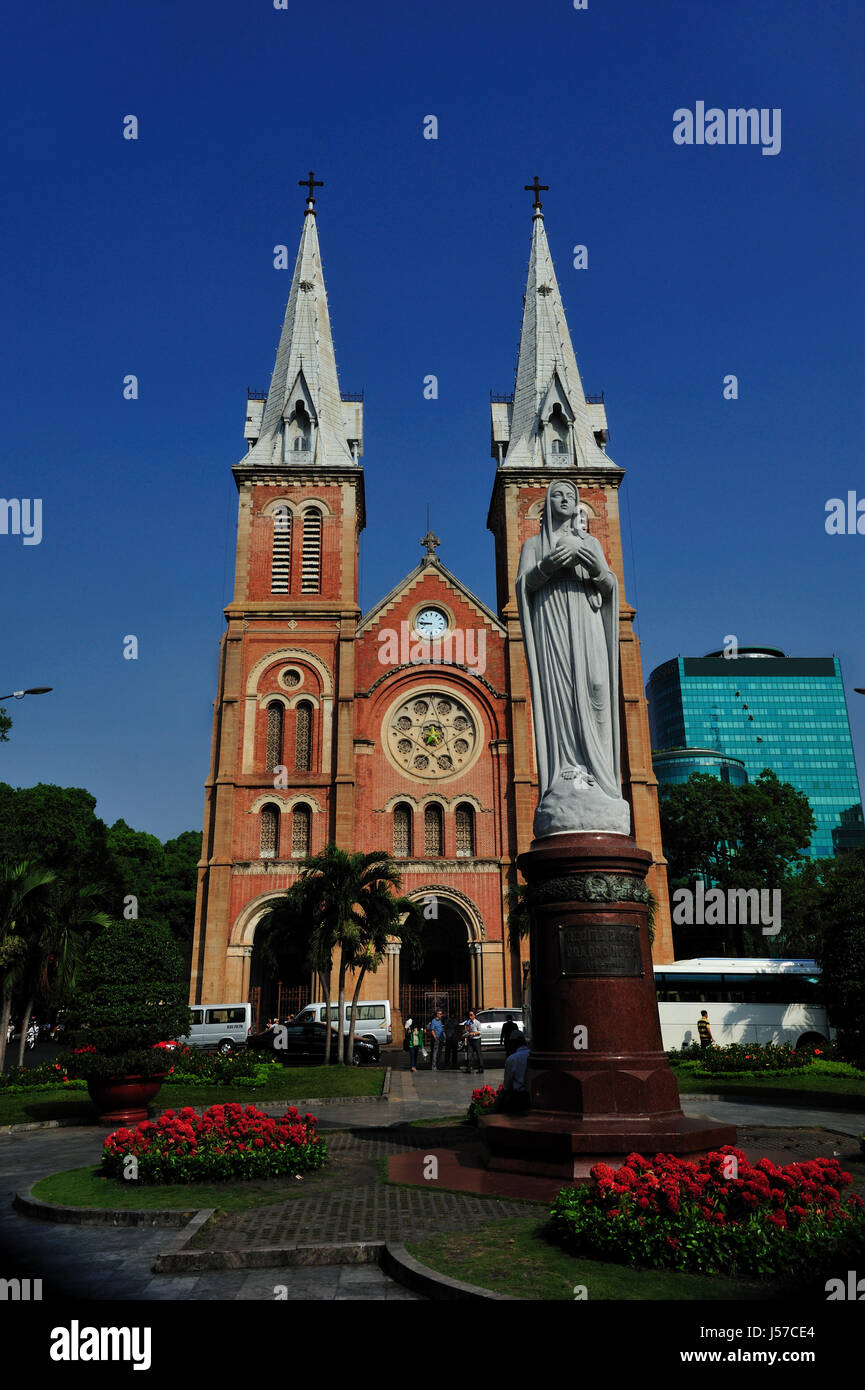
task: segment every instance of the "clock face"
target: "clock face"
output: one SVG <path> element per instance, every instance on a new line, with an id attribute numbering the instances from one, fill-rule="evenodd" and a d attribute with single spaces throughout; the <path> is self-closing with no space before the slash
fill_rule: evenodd
<path id="1" fill-rule="evenodd" d="M 418 636 L 425 639 L 432 639 L 443 636 L 449 627 L 447 615 L 440 609 L 433 607 L 426 607 L 419 612 L 414 622 L 414 629 Z"/>
<path id="2" fill-rule="evenodd" d="M 416 693 L 394 708 L 387 719 L 383 732 L 390 755 L 397 765 L 413 776 L 438 779 L 450 777 L 462 771 L 472 763 L 479 748 L 478 720 L 472 710 L 450 692 L 425 690 Z"/>

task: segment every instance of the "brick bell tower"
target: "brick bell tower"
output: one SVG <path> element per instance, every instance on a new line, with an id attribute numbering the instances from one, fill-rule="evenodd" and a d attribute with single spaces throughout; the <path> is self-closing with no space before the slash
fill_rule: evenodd
<path id="1" fill-rule="evenodd" d="M 319 186 L 310 174 L 303 230 L 267 399 L 249 398 L 246 415 L 247 455 L 232 468 L 239 495 L 235 586 L 221 647 L 196 910 L 190 1002 L 250 999 L 250 971 L 256 922 L 295 877 L 297 860 L 332 840 L 350 848 L 354 830 L 354 713 L 358 539 L 365 522 L 362 466 L 363 408 L 360 398 L 340 393 L 317 233 L 314 188 Z"/>
<path id="2" fill-rule="evenodd" d="M 512 718 L 515 839 L 519 852 L 527 851 L 532 839 L 532 821 L 538 794 L 527 669 L 516 603 L 515 580 L 522 543 L 538 531 L 547 486 L 557 476 L 577 484 L 591 534 L 597 537 L 620 584 L 620 716 L 623 795 L 632 805 L 632 838 L 653 857 L 646 881 L 656 900 L 653 958 L 656 963 L 674 959 L 665 861 L 662 850 L 656 778 L 653 772 L 647 703 L 644 694 L 639 641 L 634 630 L 635 609 L 626 601 L 617 492 L 625 473 L 606 453 L 607 423 L 603 399 L 585 397 L 549 249 L 536 179 L 532 234 L 515 388 L 512 397 L 492 397 L 492 453 L 497 465 L 487 525 L 495 537 L 498 610 L 508 629 L 509 688 Z"/>

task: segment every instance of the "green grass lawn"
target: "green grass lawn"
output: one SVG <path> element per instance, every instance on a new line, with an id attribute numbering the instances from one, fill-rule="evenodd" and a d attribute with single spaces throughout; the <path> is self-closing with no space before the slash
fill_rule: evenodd
<path id="1" fill-rule="evenodd" d="M 683 1065 L 674 1065 L 673 1070 L 682 1093 L 694 1092 L 711 1093 L 740 1092 L 744 1089 L 765 1088 L 813 1096 L 817 1107 L 820 1094 L 830 1097 L 839 1094 L 862 1096 L 865 1104 L 865 1078 L 814 1074 L 798 1072 L 762 1076 L 758 1073 L 744 1073 L 713 1075 L 698 1074 L 693 1063 Z"/>
<path id="2" fill-rule="evenodd" d="M 490 1223 L 473 1232 L 437 1236 L 408 1246 L 410 1253 L 427 1266 L 451 1278 L 524 1300 L 575 1300 L 575 1286 L 585 1286 L 587 1300 L 645 1300 L 686 1301 L 767 1300 L 781 1295 L 777 1291 L 755 1282 L 656 1270 L 639 1270 L 623 1265 L 574 1257 L 546 1238 L 544 1223 L 531 1218 L 512 1218 Z"/>
<path id="3" fill-rule="evenodd" d="M 149 1109 L 152 1116 L 168 1109 L 178 1110 L 187 1105 L 199 1107 L 231 1101 L 257 1104 L 263 1101 L 299 1101 L 307 1099 L 381 1095 L 384 1067 L 333 1067 L 284 1067 L 263 1087 L 245 1090 L 241 1084 L 200 1086 L 164 1085 Z M 0 1091 L 0 1126 L 62 1118 L 79 1119 L 82 1124 L 95 1120 L 96 1113 L 86 1093 L 59 1085 L 55 1090 L 5 1095 Z"/>
<path id="4" fill-rule="evenodd" d="M 204 1183 L 161 1185 L 146 1185 L 101 1177 L 98 1167 L 89 1166 L 53 1174 L 35 1184 L 32 1195 L 39 1200 L 64 1206 L 120 1210 L 179 1210 L 190 1213 L 201 1208 L 213 1207 L 225 1212 L 235 1212 L 258 1206 L 280 1202 L 302 1190 L 303 1183 L 292 1176 L 232 1184 Z"/>

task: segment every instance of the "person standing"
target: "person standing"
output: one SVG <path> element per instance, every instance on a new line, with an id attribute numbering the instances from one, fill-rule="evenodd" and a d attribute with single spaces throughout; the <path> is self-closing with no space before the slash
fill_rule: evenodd
<path id="1" fill-rule="evenodd" d="M 509 1056 L 511 1050 L 508 1046 L 509 1040 L 513 1034 L 519 1031 L 518 1026 L 515 1022 L 512 1015 L 508 1014 L 506 1020 L 502 1026 L 500 1038 L 500 1045 L 505 1048 Z"/>
<path id="2" fill-rule="evenodd" d="M 482 1074 L 484 1070 L 481 1053 L 481 1027 L 474 1011 L 470 1010 L 465 1024 L 466 1032 L 467 1062 L 467 1069 L 470 1073 L 475 1070 Z"/>
<path id="3" fill-rule="evenodd" d="M 410 1069 L 413 1073 L 417 1071 L 417 1062 L 418 1054 L 423 1044 L 423 1030 L 410 1018 L 406 1023 L 406 1036 L 409 1055 Z"/>
<path id="4" fill-rule="evenodd" d="M 429 1024 L 429 1029 L 432 1039 L 431 1070 L 442 1070 L 441 1063 L 442 1051 L 445 1035 L 442 1010 L 438 1008 Z"/>
<path id="5" fill-rule="evenodd" d="M 700 1018 L 697 1025 L 701 1048 L 706 1048 L 712 1045 L 714 1041 L 709 1022 L 707 1010 L 702 1010 Z"/>

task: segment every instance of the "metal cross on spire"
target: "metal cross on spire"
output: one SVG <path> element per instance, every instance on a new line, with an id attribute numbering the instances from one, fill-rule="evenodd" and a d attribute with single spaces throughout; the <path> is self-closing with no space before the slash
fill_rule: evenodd
<path id="1" fill-rule="evenodd" d="M 323 187 L 323 181 L 315 181 L 313 171 L 309 171 L 308 178 L 298 181 L 299 186 L 307 187 L 308 191 L 307 198 L 307 211 L 311 211 L 315 214 L 314 205 L 315 201 L 314 190 L 315 187 Z"/>
<path id="2" fill-rule="evenodd" d="M 533 207 L 535 210 L 540 211 L 542 207 L 542 204 L 538 194 L 542 191 L 549 191 L 549 186 L 540 184 L 537 174 L 534 177 L 533 184 L 524 186 L 525 191 L 532 191 L 535 196 Z"/>

